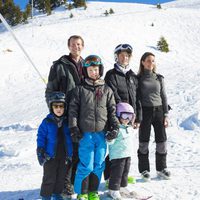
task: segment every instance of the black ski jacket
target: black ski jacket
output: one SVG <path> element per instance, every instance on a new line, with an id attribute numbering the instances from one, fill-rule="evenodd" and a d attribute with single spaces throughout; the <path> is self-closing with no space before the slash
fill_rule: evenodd
<path id="1" fill-rule="evenodd" d="M 106 74 L 105 78 L 105 82 L 110 86 L 114 93 L 116 103 L 122 102 L 126 102 L 133 106 L 134 110 L 136 114 L 136 122 L 141 122 L 142 117 L 141 108 L 141 104 L 139 100 L 138 93 L 138 80 L 136 74 L 131 70 L 130 70 L 125 74 L 116 69 L 116 64 L 115 64 L 113 69 L 109 70 Z"/>

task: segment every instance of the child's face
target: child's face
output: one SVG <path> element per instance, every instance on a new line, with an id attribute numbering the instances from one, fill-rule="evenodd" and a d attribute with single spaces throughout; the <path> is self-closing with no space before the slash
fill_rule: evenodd
<path id="1" fill-rule="evenodd" d="M 127 119 L 120 118 L 120 123 L 126 126 L 127 125 L 128 125 L 130 121 L 131 120 Z"/>
<path id="2" fill-rule="evenodd" d="M 88 77 L 94 80 L 100 79 L 99 78 L 99 66 L 89 66 L 91 67 L 87 67 L 87 71 Z"/>
<path id="3" fill-rule="evenodd" d="M 64 113 L 64 103 L 53 103 L 52 105 L 53 113 L 57 116 L 59 117 L 63 115 Z"/>
<path id="4" fill-rule="evenodd" d="M 125 51 L 121 51 L 123 52 L 119 53 L 118 57 L 118 61 L 120 65 L 125 66 L 127 66 L 129 64 L 131 56 L 126 52 Z"/>
<path id="5" fill-rule="evenodd" d="M 121 113 L 120 118 L 120 123 L 124 125 L 128 125 L 134 118 L 134 114 L 130 113 Z"/>

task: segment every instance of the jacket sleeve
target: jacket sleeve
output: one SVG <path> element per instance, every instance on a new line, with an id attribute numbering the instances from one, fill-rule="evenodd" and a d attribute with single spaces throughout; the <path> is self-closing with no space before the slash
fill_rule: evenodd
<path id="1" fill-rule="evenodd" d="M 168 114 L 168 105 L 166 92 L 165 89 L 164 78 L 163 75 L 160 79 L 161 87 L 161 95 L 162 103 L 164 114 L 164 116 L 167 116 Z"/>
<path id="2" fill-rule="evenodd" d="M 54 91 L 60 91 L 59 85 L 59 81 L 57 71 L 57 67 L 56 65 L 52 65 L 50 69 L 48 80 L 47 87 L 46 86 L 45 96 L 47 104 L 48 106 L 48 101 L 50 94 Z"/>
<path id="3" fill-rule="evenodd" d="M 69 128 L 78 126 L 78 122 L 80 103 L 80 96 L 79 98 L 80 94 L 79 95 L 80 91 L 80 90 L 79 86 L 76 86 L 72 91 L 72 95 L 70 99 L 68 111 L 68 124 Z"/>
<path id="4" fill-rule="evenodd" d="M 38 129 L 37 138 L 37 147 L 39 147 L 45 149 L 46 141 L 46 136 L 48 131 L 47 128 L 46 123 L 46 119 L 44 119 Z"/>
<path id="5" fill-rule="evenodd" d="M 108 123 L 109 125 L 108 130 L 117 129 L 119 128 L 119 122 L 117 117 L 116 116 L 116 104 L 113 91 L 108 87 L 108 91 L 109 89 L 108 94 L 107 102 L 108 118 Z"/>
<path id="6" fill-rule="evenodd" d="M 114 74 L 111 72 L 114 70 L 111 70 L 107 72 L 104 81 L 105 79 L 105 82 L 112 90 L 113 91 L 116 103 L 122 102 L 121 101 L 121 99 L 119 95 L 118 94 L 118 90 L 117 92 L 118 88 L 117 83 L 115 79 Z"/>
<path id="7" fill-rule="evenodd" d="M 139 87 L 137 87 L 136 92 L 136 117 L 135 122 L 140 123 L 142 120 L 142 108 L 139 92 Z"/>

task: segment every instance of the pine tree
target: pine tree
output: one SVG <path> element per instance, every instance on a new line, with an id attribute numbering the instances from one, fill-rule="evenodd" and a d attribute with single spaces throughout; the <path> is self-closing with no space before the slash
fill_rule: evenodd
<path id="1" fill-rule="evenodd" d="M 67 5 L 69 6 L 67 7 L 69 11 L 70 10 L 73 8 L 73 7 L 71 3 Z"/>
<path id="2" fill-rule="evenodd" d="M 169 49 L 168 44 L 165 38 L 162 36 L 158 42 L 157 45 L 158 50 L 160 50 L 162 52 L 167 52 L 165 53 L 169 52 Z"/>
<path id="3" fill-rule="evenodd" d="M 22 22 L 22 12 L 20 10 L 19 6 L 15 6 L 15 3 L 14 5 L 13 0 L 5 0 L 2 5 L 1 12 L 4 17 L 9 25 L 14 26 Z"/>
<path id="4" fill-rule="evenodd" d="M 31 10 L 32 8 L 30 4 L 27 4 L 25 11 L 22 13 L 22 18 L 23 18 L 22 20 L 23 22 L 27 22 L 28 17 L 32 16 L 31 15 Z"/>
<path id="5" fill-rule="evenodd" d="M 78 8 L 79 7 L 85 7 L 86 5 L 86 1 L 84 0 L 73 0 L 74 4 L 74 7 Z"/>
<path id="6" fill-rule="evenodd" d="M 110 8 L 109 13 L 110 14 L 114 14 L 114 12 L 112 8 Z"/>
<path id="7" fill-rule="evenodd" d="M 162 9 L 161 4 L 158 3 L 157 6 L 158 9 L 161 9 L 161 7 Z"/>
<path id="8" fill-rule="evenodd" d="M 33 7 L 39 10 L 40 11 L 45 12 L 45 7 L 44 0 L 33 0 Z"/>
<path id="9" fill-rule="evenodd" d="M 51 4 L 50 0 L 45 0 L 44 2 L 45 10 L 46 14 L 47 12 L 47 15 L 51 15 Z"/>

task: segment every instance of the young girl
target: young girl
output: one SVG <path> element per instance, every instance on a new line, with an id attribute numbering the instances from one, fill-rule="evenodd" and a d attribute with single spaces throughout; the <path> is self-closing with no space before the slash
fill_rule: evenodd
<path id="1" fill-rule="evenodd" d="M 117 118 L 118 116 L 120 122 L 120 126 L 117 138 L 113 140 L 108 141 L 109 147 L 110 169 L 110 175 L 108 189 L 109 187 L 109 196 L 113 198 L 115 200 L 121 200 L 120 187 L 121 189 L 126 187 L 128 183 L 128 175 L 130 167 L 131 161 L 131 156 L 133 153 L 133 131 L 132 123 L 133 123 L 135 119 L 134 110 L 132 106 L 130 104 L 126 103 L 118 103 L 117 106 Z"/>
<path id="2" fill-rule="evenodd" d="M 104 80 L 100 79 L 103 74 L 103 65 L 101 60 L 99 56 L 93 55 L 89 55 L 85 60 L 83 68 L 83 74 L 85 78 L 83 83 L 75 88 L 69 105 L 69 125 L 71 133 L 72 139 L 74 141 L 80 140 L 79 145 L 79 157 L 80 161 L 78 165 L 77 172 L 75 178 L 74 190 L 78 194 L 77 199 L 80 200 L 99 200 L 98 192 L 98 188 L 101 180 L 102 173 L 104 169 L 104 163 L 107 145 L 106 146 L 105 133 L 107 131 L 108 121 L 109 118 L 109 124 L 112 129 L 109 135 L 113 139 L 118 131 L 118 127 L 119 123 L 117 118 L 115 114 L 116 112 L 116 106 L 113 93 L 111 89 L 105 84 Z"/>
<path id="3" fill-rule="evenodd" d="M 50 114 L 44 119 L 39 127 L 37 137 L 37 155 L 39 164 L 43 166 L 43 179 L 40 194 L 43 200 L 51 200 L 53 196 L 53 200 L 63 200 L 61 194 L 64 187 L 64 183 L 66 171 L 66 164 L 71 162 L 72 152 L 72 143 L 70 134 L 69 130 L 67 126 L 67 121 L 65 115 L 66 106 L 65 99 L 65 94 L 61 92 L 53 92 L 49 97 L 49 104 Z"/>
<path id="4" fill-rule="evenodd" d="M 155 157 L 156 155 L 156 168 L 158 175 L 168 179 L 170 178 L 170 173 L 167 169 L 166 159 L 167 155 L 167 144 L 166 127 L 168 127 L 168 107 L 166 94 L 164 84 L 164 77 L 161 75 L 156 73 L 155 55 L 150 52 L 147 52 L 142 55 L 140 62 L 140 65 L 138 77 L 139 81 L 139 91 L 142 107 L 142 121 L 139 130 L 139 147 L 138 151 L 139 167 L 139 172 L 141 173 L 142 177 L 145 181 L 150 181 L 150 176 L 149 171 L 150 173 L 149 158 L 149 152 L 148 148 L 149 144 L 151 129 L 151 125 L 153 126 L 155 134 L 156 150 Z"/>

